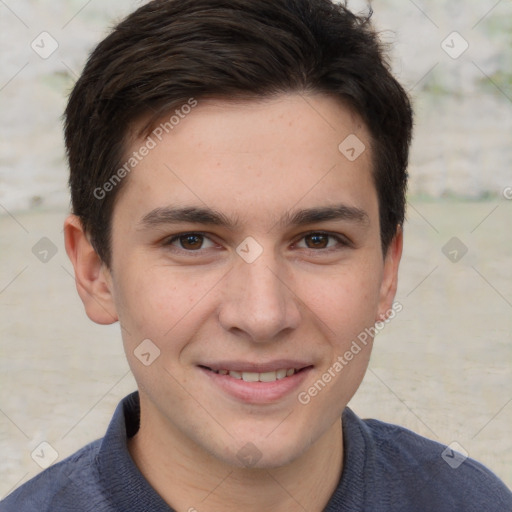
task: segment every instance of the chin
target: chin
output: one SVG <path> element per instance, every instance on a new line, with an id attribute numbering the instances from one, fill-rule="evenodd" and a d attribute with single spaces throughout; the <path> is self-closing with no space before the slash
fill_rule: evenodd
<path id="1" fill-rule="evenodd" d="M 292 463 L 304 453 L 314 441 L 308 434 L 308 440 L 302 440 L 295 437 L 285 436 L 275 436 L 272 440 L 263 435 L 259 437 L 253 436 L 250 438 L 246 436 L 235 443 L 238 449 L 233 451 L 231 447 L 226 447 L 225 453 L 214 453 L 213 455 L 220 459 L 225 463 L 236 468 L 259 469 L 263 470 L 283 467 Z"/>

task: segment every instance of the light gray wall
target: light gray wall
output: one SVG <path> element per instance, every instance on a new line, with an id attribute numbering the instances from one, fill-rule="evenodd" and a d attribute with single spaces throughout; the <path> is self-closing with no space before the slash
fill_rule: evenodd
<path id="1" fill-rule="evenodd" d="M 413 97 L 416 114 L 416 132 L 412 150 L 410 192 L 412 196 L 481 198 L 486 196 L 497 197 L 512 183 L 512 4 L 508 1 L 480 0 L 421 1 L 417 0 L 379 0 L 372 2 L 374 23 L 382 30 L 383 41 L 394 43 L 392 53 L 393 69 Z M 143 2 L 132 0 L 67 0 L 58 2 L 47 0 L 7 0 L 0 5 L 0 32 L 2 52 L 0 71 L 0 99 L 2 122 L 0 126 L 0 204 L 12 212 L 37 207 L 64 207 L 68 206 L 67 173 L 63 148 L 60 117 L 64 109 L 66 96 L 83 66 L 89 51 L 107 32 L 110 26 Z M 43 30 L 59 44 L 57 50 L 47 58 L 41 58 L 30 46 L 34 40 L 43 52 L 52 42 L 41 42 Z M 357 12 L 367 10 L 367 2 L 352 0 L 347 4 Z M 452 47 L 452 57 L 443 50 L 445 46 Z M 469 44 L 467 50 L 454 59 L 465 44 Z M 452 35 L 455 30 L 461 37 Z"/>

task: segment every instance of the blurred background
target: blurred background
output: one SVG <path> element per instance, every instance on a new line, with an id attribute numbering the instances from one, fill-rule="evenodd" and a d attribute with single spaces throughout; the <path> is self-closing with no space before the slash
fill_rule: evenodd
<path id="1" fill-rule="evenodd" d="M 368 375 L 350 406 L 360 415 L 400 424 L 446 445 L 453 443 L 497 473 L 511 487 L 512 481 L 512 229 L 512 2 L 491 0 L 377 0 L 370 3 L 383 41 L 390 44 L 392 70 L 414 99 L 415 135 L 411 154 L 409 200 L 403 261 L 397 299 L 404 309 L 377 337 Z M 72 453 L 87 442 L 102 436 L 117 402 L 135 388 L 122 348 L 119 326 L 97 326 L 87 319 L 75 289 L 72 268 L 63 249 L 62 224 L 70 206 L 61 119 L 67 96 L 92 49 L 117 22 L 144 2 L 129 0 L 0 0 L 0 256 L 0 475 L 0 498 L 50 464 Z M 356 12 L 368 12 L 368 2 L 349 1 L 347 6 Z"/>

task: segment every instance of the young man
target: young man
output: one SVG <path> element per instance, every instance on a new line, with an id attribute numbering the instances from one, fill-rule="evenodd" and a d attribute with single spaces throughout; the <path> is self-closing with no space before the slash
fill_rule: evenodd
<path id="1" fill-rule="evenodd" d="M 102 325 L 120 321 L 126 354 L 139 388 L 118 406 L 105 437 L 53 466 L 11 494 L 1 505 L 1 511 L 199 511 L 470 511 L 512 511 L 512 494 L 488 469 L 468 458 L 455 469 L 441 457 L 445 447 L 397 426 L 359 418 L 346 406 L 362 381 L 371 353 L 373 326 L 395 314 L 394 298 L 402 246 L 407 162 L 412 123 L 408 97 L 389 72 L 371 24 L 328 0 L 155 0 L 129 16 L 94 51 L 72 93 L 66 112 L 66 141 L 70 166 L 73 213 L 65 223 L 66 248 L 75 269 L 77 287 L 89 318 Z"/>

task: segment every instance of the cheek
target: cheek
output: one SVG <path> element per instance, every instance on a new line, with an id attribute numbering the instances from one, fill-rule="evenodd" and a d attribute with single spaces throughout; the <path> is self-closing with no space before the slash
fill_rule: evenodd
<path id="1" fill-rule="evenodd" d="M 202 309 L 197 305 L 207 305 L 208 292 L 213 288 L 216 281 L 213 276 L 195 275 L 188 273 L 177 273 L 172 267 L 158 266 L 151 267 L 143 262 L 132 259 L 129 265 L 124 262 L 123 270 L 119 274 L 115 284 L 115 299 L 121 325 L 124 329 L 123 337 L 130 346 L 138 343 L 145 338 L 151 338 L 162 350 L 170 348 L 165 346 L 164 340 L 180 341 L 181 337 L 177 337 L 173 332 L 182 331 L 185 327 L 199 323 L 196 316 L 201 314 Z M 179 349 L 178 345 L 174 343 L 173 348 Z"/>
<path id="2" fill-rule="evenodd" d="M 329 336 L 340 349 L 350 340 L 355 337 L 367 327 L 373 326 L 378 307 L 379 299 L 381 268 L 374 264 L 364 264 L 356 267 L 349 264 L 344 268 L 337 268 L 335 273 L 330 272 L 320 275 L 301 276 L 295 280 L 297 284 L 297 294 L 314 314 L 323 324 Z M 302 280 L 302 285 L 298 285 Z"/>

